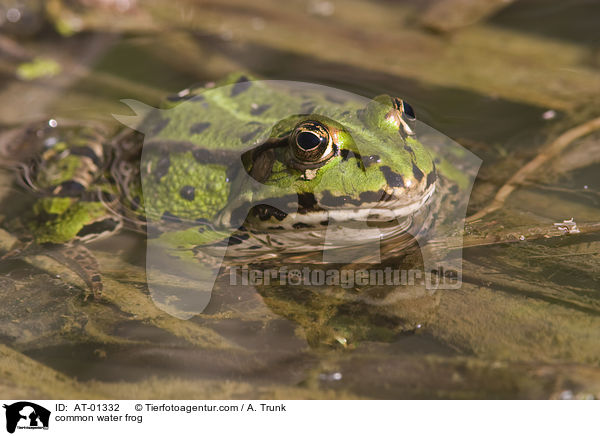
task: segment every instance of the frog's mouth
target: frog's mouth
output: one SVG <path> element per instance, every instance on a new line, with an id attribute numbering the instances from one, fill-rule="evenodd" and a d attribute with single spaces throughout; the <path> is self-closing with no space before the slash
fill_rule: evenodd
<path id="1" fill-rule="evenodd" d="M 333 197 L 327 192 L 317 195 L 304 193 L 298 195 L 298 202 L 288 201 L 285 205 L 281 204 L 282 199 L 270 199 L 269 204 L 259 204 L 252 207 L 246 221 L 250 228 L 264 230 L 290 230 L 323 228 L 333 223 L 351 223 L 366 222 L 376 225 L 388 223 L 392 224 L 411 216 L 425 207 L 435 192 L 435 183 L 419 194 L 407 197 L 405 192 L 396 196 L 393 191 L 385 197 L 385 202 L 374 198 L 370 200 L 368 195 L 363 196 L 363 200 L 354 200 L 345 196 Z M 272 206 L 279 201 L 282 207 Z"/>

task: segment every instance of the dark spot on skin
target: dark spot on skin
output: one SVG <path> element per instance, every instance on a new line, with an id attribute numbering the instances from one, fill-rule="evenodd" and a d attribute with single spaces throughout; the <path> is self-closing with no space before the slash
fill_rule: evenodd
<path id="1" fill-rule="evenodd" d="M 158 134 L 159 133 L 168 125 L 170 120 L 165 118 L 160 118 L 152 122 L 149 132 L 148 130 L 149 136 L 153 136 Z"/>
<path id="2" fill-rule="evenodd" d="M 241 76 L 238 80 L 232 87 L 230 97 L 234 97 L 240 94 L 250 88 L 251 84 L 246 76 Z"/>
<path id="3" fill-rule="evenodd" d="M 272 106 L 269 104 L 262 104 L 264 105 L 257 106 L 251 109 L 250 111 L 251 115 L 255 115 L 256 116 L 260 115 L 269 109 Z"/>
<path id="4" fill-rule="evenodd" d="M 91 277 L 91 281 L 94 282 L 96 282 L 97 283 L 102 281 L 101 276 L 99 275 L 94 275 Z"/>
<path id="5" fill-rule="evenodd" d="M 404 187 L 404 181 L 402 175 L 399 174 L 391 170 L 390 166 L 381 166 L 380 169 L 384 176 L 389 187 Z"/>
<path id="6" fill-rule="evenodd" d="M 203 227 L 199 227 L 198 230 L 199 233 L 204 233 L 206 229 Z"/>
<path id="7" fill-rule="evenodd" d="M 407 145 L 404 145 L 404 149 L 410 153 L 413 158 L 415 158 L 415 154 L 414 151 L 411 146 Z"/>
<path id="8" fill-rule="evenodd" d="M 90 158 L 94 164 L 98 167 L 102 165 L 102 161 L 101 157 L 96 154 L 90 147 L 84 146 L 86 147 L 72 147 L 69 151 L 71 155 L 80 156 L 84 156 Z"/>
<path id="9" fill-rule="evenodd" d="M 204 96 L 200 95 L 195 95 L 189 100 L 192 102 L 203 102 L 205 100 Z"/>
<path id="10" fill-rule="evenodd" d="M 61 183 L 59 191 L 58 191 L 60 196 L 64 196 L 69 197 L 74 196 L 78 196 L 85 191 L 85 187 L 81 183 L 71 180 Z"/>
<path id="11" fill-rule="evenodd" d="M 167 174 L 170 167 L 170 160 L 169 156 L 165 155 L 160 158 L 157 164 L 154 174 L 157 180 L 159 181 Z"/>
<path id="12" fill-rule="evenodd" d="M 246 134 L 241 136 L 240 139 L 242 143 L 246 143 L 253 139 L 253 138 L 263 129 L 259 128 Z"/>
<path id="13" fill-rule="evenodd" d="M 199 134 L 206 130 L 212 124 L 209 122 L 200 122 L 192 125 L 190 129 L 190 134 Z"/>
<path id="14" fill-rule="evenodd" d="M 313 193 L 308 193 L 304 192 L 298 194 L 298 199 L 299 213 L 306 213 L 306 212 L 314 209 L 317 204 L 317 201 Z"/>
<path id="15" fill-rule="evenodd" d="M 350 111 L 345 111 L 341 113 L 341 116 L 345 116 L 350 114 Z"/>
<path id="16" fill-rule="evenodd" d="M 380 159 L 380 156 L 378 155 L 370 155 L 365 157 L 364 158 L 363 156 L 361 160 L 366 169 L 367 168 L 373 164 L 377 163 Z"/>
<path id="17" fill-rule="evenodd" d="M 424 177 L 424 173 L 420 170 L 414 162 L 413 163 L 412 168 L 414 177 L 420 182 L 423 178 Z"/>
<path id="18" fill-rule="evenodd" d="M 286 218 L 288 214 L 272 206 L 266 205 L 256 205 L 253 209 L 261 220 L 264 221 L 269 220 L 272 216 L 279 221 L 281 221 Z"/>
<path id="19" fill-rule="evenodd" d="M 273 227 L 269 227 L 269 230 L 285 230 L 285 228 L 281 226 L 275 226 L 277 227 L 271 226 Z"/>
<path id="20" fill-rule="evenodd" d="M 343 161 L 347 161 L 351 157 L 356 159 L 356 163 L 358 168 L 361 169 L 363 168 L 362 161 L 362 156 L 358 153 L 348 150 L 342 150 L 340 153 L 341 156 Z"/>
<path id="21" fill-rule="evenodd" d="M 327 226 L 329 225 L 329 221 L 327 220 L 323 221 L 322 220 L 319 224 L 322 226 Z"/>
<path id="22" fill-rule="evenodd" d="M 312 226 L 308 224 L 300 222 L 294 223 L 292 227 L 295 229 L 307 228 L 311 228 Z"/>
<path id="23" fill-rule="evenodd" d="M 431 186 L 436 181 L 437 177 L 437 175 L 435 169 L 435 165 L 431 172 L 427 174 L 427 187 Z"/>
<path id="24" fill-rule="evenodd" d="M 188 185 L 184 185 L 180 190 L 180 196 L 184 199 L 189 201 L 193 201 L 195 198 L 195 187 Z"/>
<path id="25" fill-rule="evenodd" d="M 242 243 L 243 241 L 248 239 L 249 237 L 249 235 L 245 234 L 238 234 L 236 235 L 232 235 L 229 239 L 229 245 L 238 245 Z"/>
<path id="26" fill-rule="evenodd" d="M 163 220 L 169 222 L 179 223 L 183 221 L 178 217 L 167 211 L 165 212 L 164 212 L 161 218 Z"/>
<path id="27" fill-rule="evenodd" d="M 324 191 L 322 195 L 321 203 L 325 206 L 329 206 L 338 207 L 345 206 L 349 204 L 358 205 L 362 204 L 360 200 L 356 200 L 349 196 L 344 195 L 342 196 L 336 196 L 332 195 L 330 191 Z"/>
<path id="28" fill-rule="evenodd" d="M 107 232 L 111 232 L 115 230 L 118 226 L 119 222 L 113 219 L 105 219 L 82 227 L 77 234 L 77 236 L 82 237 L 89 235 L 98 235 Z"/>
<path id="29" fill-rule="evenodd" d="M 449 192 L 453 195 L 457 194 L 459 190 L 459 189 L 457 185 L 453 185 L 449 188 Z"/>
<path id="30" fill-rule="evenodd" d="M 256 155 L 256 153 L 253 157 L 252 167 L 249 173 L 251 177 L 261 183 L 265 181 L 270 177 L 275 159 L 276 158 L 275 153 L 272 149 L 267 149 L 262 151 Z"/>
<path id="31" fill-rule="evenodd" d="M 249 247 L 250 250 L 254 250 L 262 248 L 262 246 L 258 245 L 254 245 Z"/>
<path id="32" fill-rule="evenodd" d="M 230 237 L 230 238 L 219 241 L 209 245 L 212 245 L 210 246 L 223 247 L 227 247 L 228 245 L 232 245 L 241 244 L 242 241 L 236 239 L 235 241 L 233 237 Z M 198 250 L 194 252 L 202 252 L 202 247 L 198 247 L 197 246 Z"/>
<path id="33" fill-rule="evenodd" d="M 376 163 L 380 160 L 380 155 L 375 155 L 363 156 L 358 153 L 354 152 L 350 150 L 345 149 L 340 151 L 340 154 L 342 158 L 342 161 L 347 161 L 350 157 L 357 159 L 357 164 L 358 168 L 367 168 L 372 165 Z"/>
<path id="34" fill-rule="evenodd" d="M 380 190 L 376 191 L 369 191 L 361 192 L 360 195 L 361 202 L 368 203 L 373 203 L 382 201 L 386 201 L 388 196 L 386 192 L 383 190 Z"/>

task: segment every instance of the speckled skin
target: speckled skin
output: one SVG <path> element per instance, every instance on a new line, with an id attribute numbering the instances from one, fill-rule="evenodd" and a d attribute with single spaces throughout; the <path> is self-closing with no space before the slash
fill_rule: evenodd
<path id="1" fill-rule="evenodd" d="M 414 135 L 412 108 L 400 100 L 382 95 L 364 105 L 341 94 L 323 95 L 301 86 L 296 89 L 282 88 L 277 82 L 255 81 L 249 75 L 235 74 L 212 86 L 187 89 L 168 99 L 161 109 L 131 106 L 139 114 L 126 122 L 145 134 L 120 137 L 130 144 L 126 153 L 119 142 L 101 145 L 89 138 L 73 143 L 60 142 L 45 152 L 32 175 L 30 184 L 47 195 L 38 201 L 29 226 L 36 242 L 62 244 L 72 241 L 93 239 L 97 234 L 106 235 L 119 229 L 124 216 L 141 228 L 148 228 L 150 237 L 162 240 L 182 251 L 191 250 L 200 245 L 226 243 L 232 232 L 237 232 L 228 243 L 242 243 L 251 248 L 264 247 L 265 234 L 280 234 L 309 229 L 325 229 L 330 221 L 392 221 L 393 215 L 408 216 L 420 207 L 435 190 L 436 172 L 432 157 Z M 309 142 L 321 140 L 315 150 L 299 143 L 300 136 Z"/>

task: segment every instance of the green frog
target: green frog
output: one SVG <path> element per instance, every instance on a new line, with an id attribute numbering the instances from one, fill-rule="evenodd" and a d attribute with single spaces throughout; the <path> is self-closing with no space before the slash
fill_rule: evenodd
<path id="1" fill-rule="evenodd" d="M 149 247 L 157 247 L 150 266 L 171 270 L 173 258 L 188 271 L 208 270 L 209 288 L 212 284 L 221 261 L 245 263 L 291 254 L 300 256 L 325 249 L 332 254 L 358 246 L 364 263 L 365 247 L 373 241 L 377 244 L 410 235 L 405 243 L 394 246 L 399 250 L 432 227 L 433 220 L 440 220 L 439 210 L 442 199 L 464 218 L 464 208 L 457 206 L 457 192 L 468 192 L 473 176 L 447 162 L 464 159 L 462 149 L 442 156 L 435 147 L 427 147 L 416 137 L 417 123 L 413 108 L 403 99 L 382 95 L 370 100 L 329 88 L 293 82 L 261 81 L 240 72 L 215 83 L 189 88 L 169 97 L 159 110 L 134 101 L 125 101 L 136 115 L 115 117 L 136 131 L 127 130 L 108 141 L 95 126 L 51 126 L 30 136 L 31 159 L 20 167 L 21 184 L 38 195 L 32 207 L 18 218 L 21 242 L 7 257 L 42 249 L 80 274 L 97 298 L 102 292 L 102 279 L 97 262 L 83 244 L 115 233 L 125 226 L 147 234 Z M 446 221 L 456 223 L 451 213 Z M 342 254 L 334 260 L 347 260 Z"/>

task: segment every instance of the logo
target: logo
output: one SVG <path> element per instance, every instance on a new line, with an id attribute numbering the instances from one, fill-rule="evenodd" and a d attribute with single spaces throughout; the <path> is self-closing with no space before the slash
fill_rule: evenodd
<path id="1" fill-rule="evenodd" d="M 50 416 L 51 412 L 43 407 L 31 402 L 22 401 L 7 405 L 2 405 L 6 410 L 6 428 L 9 433 L 14 433 L 16 429 L 48 429 Z"/>

